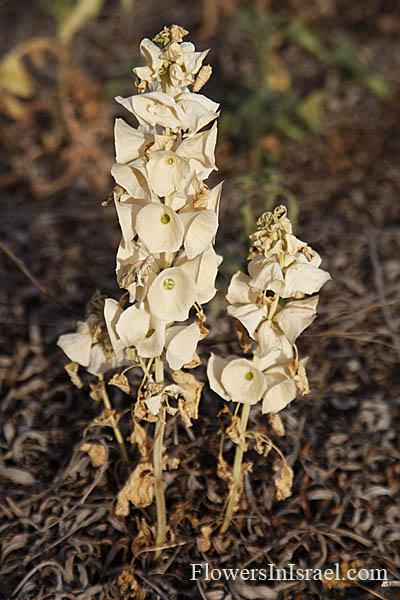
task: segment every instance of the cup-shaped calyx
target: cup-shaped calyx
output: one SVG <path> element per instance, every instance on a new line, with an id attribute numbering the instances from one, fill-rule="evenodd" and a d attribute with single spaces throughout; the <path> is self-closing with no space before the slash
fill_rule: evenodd
<path id="1" fill-rule="evenodd" d="M 140 127 L 133 128 L 118 117 L 115 126 L 116 162 L 111 170 L 116 183 L 114 198 L 122 233 L 122 239 L 117 257 L 117 279 L 120 286 L 128 290 L 130 304 L 123 307 L 115 326 L 115 333 L 125 348 L 134 348 L 142 359 L 160 356 L 165 349 L 167 361 L 173 370 L 193 361 L 197 343 L 204 332 L 200 322 L 178 324 L 190 318 L 191 312 L 202 315 L 201 304 L 210 300 L 215 293 L 214 283 L 220 259 L 215 253 L 213 246 L 218 226 L 218 213 L 221 184 L 210 190 L 204 181 L 216 167 L 214 157 L 217 133 L 218 104 L 197 92 L 212 70 L 201 65 L 208 51 L 197 52 L 192 44 L 181 41 L 187 32 L 180 26 L 166 28 L 153 40 L 143 39 L 140 48 L 146 66 L 135 68 L 139 93 L 127 98 L 116 97 L 117 101 L 136 117 Z M 110 329 L 109 317 L 105 316 Z"/>
<path id="2" fill-rule="evenodd" d="M 321 258 L 308 245 L 294 236 L 284 207 L 280 206 L 272 213 L 266 213 L 259 219 L 257 231 L 250 238 L 252 242 L 249 258 L 248 275 L 238 272 L 233 276 L 228 291 L 228 314 L 240 322 L 243 331 L 247 333 L 246 346 L 253 351 L 253 361 L 231 357 L 227 361 L 212 355 L 209 361 L 208 374 L 211 388 L 225 399 L 251 404 L 262 401 L 262 412 L 278 412 L 294 399 L 298 393 L 307 394 L 309 390 L 305 369 L 305 360 L 299 360 L 295 342 L 303 330 L 310 325 L 316 316 L 319 289 L 330 279 L 329 274 L 320 268 Z M 245 373 L 250 364 L 254 370 Z"/>

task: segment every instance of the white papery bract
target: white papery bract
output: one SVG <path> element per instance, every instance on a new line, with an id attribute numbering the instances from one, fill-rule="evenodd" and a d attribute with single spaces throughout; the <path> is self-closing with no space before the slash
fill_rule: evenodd
<path id="1" fill-rule="evenodd" d="M 153 315 L 157 318 L 166 321 L 183 321 L 187 319 L 191 308 L 196 300 L 196 286 L 194 282 L 181 267 L 171 267 L 160 272 L 151 285 L 148 292 L 148 300 L 150 309 Z"/>
<path id="2" fill-rule="evenodd" d="M 178 251 L 182 244 L 184 233 L 184 227 L 180 218 L 174 210 L 164 204 L 158 203 L 147 203 L 138 213 L 136 219 L 136 230 L 139 238 L 151 253 L 172 252 Z"/>

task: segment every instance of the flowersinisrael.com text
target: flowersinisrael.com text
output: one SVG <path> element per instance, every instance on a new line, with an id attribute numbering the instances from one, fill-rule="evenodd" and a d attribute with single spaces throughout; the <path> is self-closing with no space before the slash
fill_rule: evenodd
<path id="1" fill-rule="evenodd" d="M 382 581 L 388 579 L 387 569 L 383 569 L 349 568 L 344 575 L 339 563 L 335 563 L 331 568 L 298 568 L 295 564 L 290 563 L 285 567 L 278 568 L 274 563 L 268 563 L 265 568 L 255 568 L 251 569 L 241 568 L 216 568 L 210 567 L 209 563 L 191 563 L 191 580 L 196 580 L 201 578 L 207 581 L 231 580 L 254 581 L 280 581 L 323 580 L 328 581 L 341 580 Z"/>

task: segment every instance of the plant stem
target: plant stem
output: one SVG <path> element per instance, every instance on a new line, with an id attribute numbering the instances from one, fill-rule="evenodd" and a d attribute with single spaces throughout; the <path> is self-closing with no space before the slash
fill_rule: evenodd
<path id="1" fill-rule="evenodd" d="M 233 469 L 233 476 L 232 487 L 225 513 L 225 517 L 220 530 L 221 535 L 227 531 L 233 514 L 236 501 L 236 498 L 240 482 L 241 474 L 241 465 L 244 451 L 238 444 L 236 448 Z M 241 418 L 241 425 L 242 435 L 245 436 L 250 409 L 250 404 L 243 404 Z"/>
<path id="2" fill-rule="evenodd" d="M 127 452 L 124 443 L 123 438 L 114 415 L 113 413 L 110 418 L 115 437 L 118 443 L 122 457 L 125 462 L 129 467 L 129 460 Z M 99 377 L 100 384 L 101 394 L 103 401 L 104 406 L 106 410 L 112 410 L 111 403 L 107 392 L 106 387 L 103 376 Z"/>
<path id="3" fill-rule="evenodd" d="M 153 458 L 155 485 L 155 491 L 157 519 L 156 548 L 165 545 L 167 525 L 166 524 L 166 508 L 163 484 L 163 478 L 162 474 L 163 466 L 163 442 L 165 426 L 165 408 L 161 407 L 158 414 L 158 420 L 155 427 L 155 435 L 153 453 Z M 155 377 L 156 383 L 163 383 L 164 379 L 164 367 L 162 357 L 155 358 Z M 156 560 L 161 556 L 161 549 L 157 549 L 155 553 Z"/>

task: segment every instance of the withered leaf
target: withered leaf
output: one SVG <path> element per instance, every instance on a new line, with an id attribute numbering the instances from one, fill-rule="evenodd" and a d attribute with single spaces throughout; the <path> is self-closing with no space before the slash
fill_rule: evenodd
<path id="1" fill-rule="evenodd" d="M 64 367 L 70 378 L 72 383 L 79 389 L 83 388 L 83 383 L 81 379 L 78 374 L 79 367 L 78 363 L 70 362 Z"/>
<path id="2" fill-rule="evenodd" d="M 193 92 L 198 92 L 207 82 L 210 78 L 212 73 L 212 67 L 209 65 L 203 65 L 199 71 L 193 86 Z"/>
<path id="3" fill-rule="evenodd" d="M 103 465 L 106 458 L 106 452 L 105 447 L 101 444 L 84 442 L 80 448 L 83 452 L 88 452 L 93 467 L 97 468 Z"/>
<path id="4" fill-rule="evenodd" d="M 213 531 L 213 527 L 209 525 L 205 525 L 200 528 L 201 534 L 201 536 L 196 539 L 196 541 L 197 549 L 201 552 L 207 552 L 211 547 L 211 535 Z"/>
<path id="5" fill-rule="evenodd" d="M 248 334 L 246 329 L 238 319 L 233 319 L 234 328 L 238 339 L 239 344 L 244 353 L 246 354 L 250 353 L 252 346 L 252 341 Z"/>
<path id="6" fill-rule="evenodd" d="M 149 410 L 144 400 L 138 399 L 135 404 L 133 414 L 136 419 L 144 420 L 150 422 L 157 422 L 157 416 L 154 416 Z"/>
<path id="7" fill-rule="evenodd" d="M 285 461 L 279 474 L 275 479 L 276 491 L 276 499 L 280 501 L 285 499 L 291 496 L 291 490 L 293 479 L 293 470 L 289 467 Z"/>
<path id="8" fill-rule="evenodd" d="M 137 444 L 140 454 L 144 457 L 149 456 L 151 449 L 152 444 L 144 428 L 135 420 L 133 420 L 133 430 L 129 439 L 132 444 Z"/>
<path id="9" fill-rule="evenodd" d="M 184 368 L 187 369 L 192 369 L 197 367 L 201 365 L 201 360 L 197 353 L 195 352 L 193 356 L 193 358 L 191 362 L 184 364 Z"/>
<path id="10" fill-rule="evenodd" d="M 180 370 L 181 371 L 171 371 L 172 377 L 176 384 L 180 387 L 182 395 L 178 401 L 178 408 L 181 416 L 186 426 L 190 428 L 192 424 L 191 419 L 198 419 L 198 408 L 204 383 L 197 381 L 195 377 L 189 373 L 186 373 Z"/>
<path id="11" fill-rule="evenodd" d="M 270 440 L 265 436 L 264 435 L 257 432 L 251 432 L 254 437 L 256 444 L 254 449 L 258 452 L 258 454 L 262 455 L 265 457 L 267 457 L 269 453 L 273 446 Z"/>
<path id="12" fill-rule="evenodd" d="M 267 417 L 270 425 L 275 434 L 276 434 L 281 437 L 285 435 L 285 428 L 281 419 L 278 413 L 267 413 Z"/>
<path id="13" fill-rule="evenodd" d="M 247 446 L 241 425 L 240 417 L 233 414 L 231 424 L 226 430 L 227 435 L 229 436 L 232 441 L 236 444 L 245 452 L 247 451 Z"/>
<path id="14" fill-rule="evenodd" d="M 140 462 L 136 467 L 129 477 L 123 488 L 119 492 L 117 498 L 117 504 L 115 514 L 119 516 L 128 516 L 129 512 L 129 501 L 136 507 L 146 507 L 152 504 L 154 491 L 154 482 L 153 465 L 149 462 Z"/>
<path id="15" fill-rule="evenodd" d="M 116 373 L 108 383 L 110 385 L 116 386 L 117 387 L 122 390 L 125 394 L 130 394 L 131 390 L 128 378 L 122 373 Z"/>

